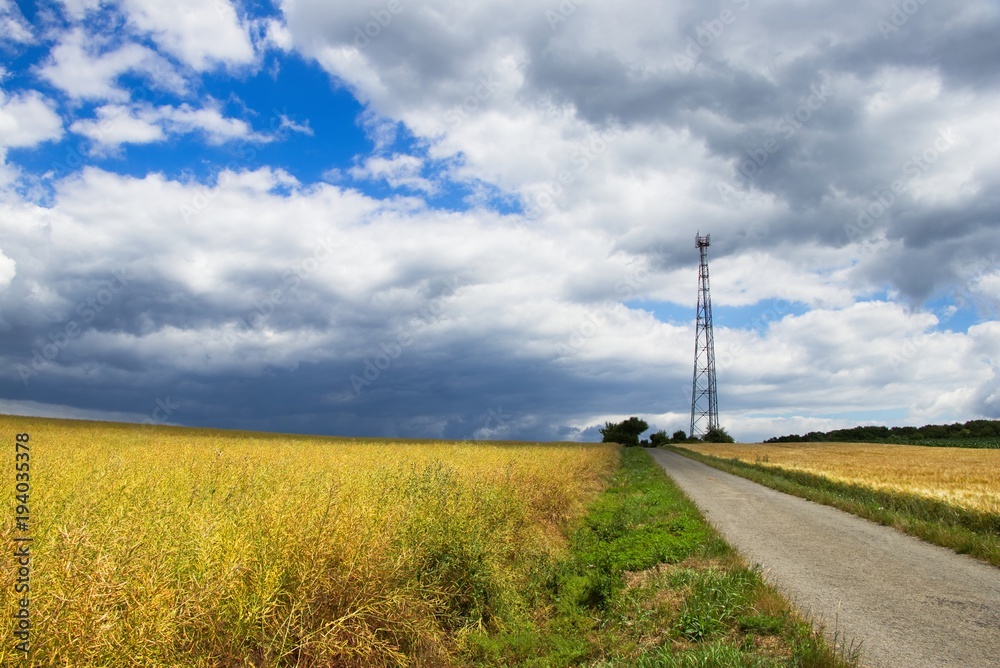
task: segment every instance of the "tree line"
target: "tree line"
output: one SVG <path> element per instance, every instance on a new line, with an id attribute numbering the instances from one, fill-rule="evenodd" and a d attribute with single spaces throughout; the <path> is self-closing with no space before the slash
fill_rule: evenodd
<path id="1" fill-rule="evenodd" d="M 720 426 L 712 426 L 702 438 L 688 436 L 683 430 L 678 430 L 668 437 L 665 430 L 660 430 L 651 434 L 648 440 L 644 439 L 640 441 L 639 436 L 649 429 L 648 422 L 633 416 L 619 423 L 607 422 L 599 430 L 602 435 L 602 442 L 618 443 L 627 447 L 655 447 L 670 444 L 704 442 L 731 443 L 735 440 Z"/>
<path id="2" fill-rule="evenodd" d="M 925 425 L 921 427 L 903 426 L 890 427 L 880 426 L 858 426 L 853 428 L 832 430 L 827 432 L 813 431 L 803 435 L 793 434 L 766 439 L 764 443 L 810 442 L 855 442 L 909 444 L 921 444 L 928 441 L 970 441 L 974 439 L 1000 441 L 1000 420 L 971 420 L 964 423 L 955 423 L 947 425 Z"/>

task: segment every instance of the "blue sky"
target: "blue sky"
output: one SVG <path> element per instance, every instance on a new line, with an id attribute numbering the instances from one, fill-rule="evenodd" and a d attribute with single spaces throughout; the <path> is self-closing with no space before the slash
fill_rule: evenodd
<path id="1" fill-rule="evenodd" d="M 670 432 L 688 427 L 697 273 L 696 232 L 712 234 L 710 255 L 722 423 L 743 440 L 871 422 L 892 425 L 1000 417 L 998 359 L 1000 284 L 997 179 L 1000 11 L 994 2 L 924 4 L 891 30 L 892 8 L 852 2 L 585 3 L 321 2 L 70 0 L 39 4 L 0 3 L 0 412 L 316 433 L 457 438 L 594 439 L 602 422 L 637 415 Z M 727 8 L 733 21 L 712 23 Z"/>

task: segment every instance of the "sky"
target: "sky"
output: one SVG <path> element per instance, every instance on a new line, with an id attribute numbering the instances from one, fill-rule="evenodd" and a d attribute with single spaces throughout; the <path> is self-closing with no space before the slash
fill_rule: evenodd
<path id="1" fill-rule="evenodd" d="M 331 3 L 319 0 L 69 0 L 23 3 L 0 0 L 0 413 L 322 434 L 463 439 L 600 440 L 599 426 L 634 415 L 669 433 L 689 426 L 699 257 L 694 235 L 711 234 L 709 255 L 721 424 L 740 441 L 865 424 L 917 425 L 1000 416 L 1000 2 L 988 1 L 721 0 L 701 1 L 378 0 Z"/>

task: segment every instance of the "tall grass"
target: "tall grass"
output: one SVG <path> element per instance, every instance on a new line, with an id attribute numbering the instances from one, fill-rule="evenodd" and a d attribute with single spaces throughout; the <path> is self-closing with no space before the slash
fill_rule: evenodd
<path id="1" fill-rule="evenodd" d="M 3 432 L 28 431 L 32 437 L 34 571 L 32 585 L 33 665 L 102 666 L 452 666 L 470 631 L 496 632 L 525 615 L 534 604 L 527 592 L 539 569 L 558 560 L 566 548 L 566 534 L 618 465 L 619 450 L 609 445 L 375 442 L 3 417 Z M 0 568 L 0 617 L 13 617 L 13 568 Z M 0 665 L 14 665 L 13 642 L 0 643 Z M 10 546 L 13 526 L 3 517 L 1 542 Z"/>
<path id="2" fill-rule="evenodd" d="M 508 666 L 550 668 L 585 665 L 600 668 L 708 666 L 752 666 L 764 668 L 847 668 L 858 664 L 857 651 L 839 652 L 794 612 L 790 605 L 715 532 L 691 502 L 642 448 L 627 448 L 622 455 L 622 466 L 571 536 L 569 554 L 544 578 L 539 609 L 532 624 L 494 634 L 471 632 L 467 655 L 476 667 L 493 668 Z"/>

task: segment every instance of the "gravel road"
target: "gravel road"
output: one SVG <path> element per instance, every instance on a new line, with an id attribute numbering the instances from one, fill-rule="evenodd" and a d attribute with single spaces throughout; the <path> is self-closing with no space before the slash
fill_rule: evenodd
<path id="1" fill-rule="evenodd" d="M 915 668 L 949 666 L 965 668 L 997 668 L 1000 664 L 1000 569 L 827 506 L 787 495 L 665 450 L 648 450 L 727 540 L 753 564 L 760 564 L 767 579 L 786 595 L 798 609 L 849 641 L 862 642 L 863 664 L 872 668 Z"/>

